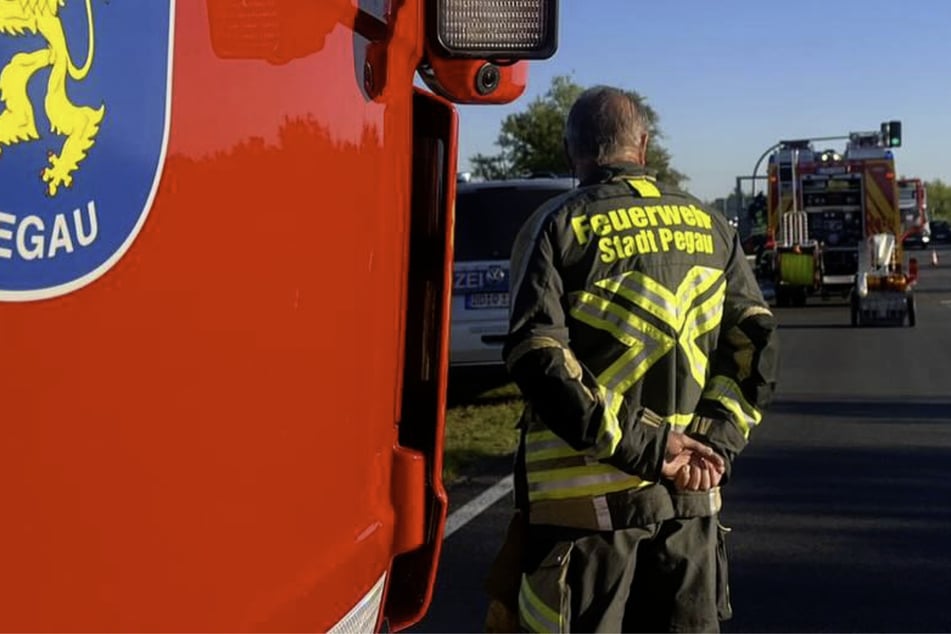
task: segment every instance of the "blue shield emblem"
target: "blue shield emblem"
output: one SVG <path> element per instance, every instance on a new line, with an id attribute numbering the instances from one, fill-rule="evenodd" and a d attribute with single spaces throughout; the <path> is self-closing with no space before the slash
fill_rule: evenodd
<path id="1" fill-rule="evenodd" d="M 24 301 L 54 297 L 81 288 L 107 272 L 129 248 L 145 222 L 160 179 L 168 136 L 174 0 L 136 0 L 132 2 L 105 2 L 101 0 L 0 0 L 0 301 Z"/>

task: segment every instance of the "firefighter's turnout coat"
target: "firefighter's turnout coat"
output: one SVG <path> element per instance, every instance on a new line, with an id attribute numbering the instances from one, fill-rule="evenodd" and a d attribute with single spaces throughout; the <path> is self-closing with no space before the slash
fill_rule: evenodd
<path id="1" fill-rule="evenodd" d="M 522 228 L 512 249 L 510 331 L 502 356 L 527 401 L 516 463 L 516 494 L 531 523 L 595 530 L 614 530 L 649 524 L 674 517 L 710 516 L 720 509 L 719 487 L 709 492 L 675 494 L 671 487 L 658 484 L 668 433 L 686 433 L 711 445 L 726 459 L 728 467 L 744 447 L 772 397 L 778 353 L 775 322 L 743 252 L 736 232 L 721 214 L 706 211 L 696 198 L 662 185 L 633 163 L 604 166 L 597 177 L 541 206 Z"/>

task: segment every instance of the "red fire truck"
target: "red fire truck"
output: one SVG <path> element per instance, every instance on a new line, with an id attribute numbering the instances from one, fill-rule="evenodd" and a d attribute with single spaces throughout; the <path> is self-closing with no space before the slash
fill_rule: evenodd
<path id="1" fill-rule="evenodd" d="M 883 123 L 882 132 L 851 133 L 844 154 L 831 149 L 816 151 L 811 140 L 784 141 L 769 158 L 768 179 L 768 254 L 766 267 L 775 285 L 777 305 L 803 305 L 809 295 L 839 295 L 851 297 L 853 324 L 866 323 L 880 319 L 914 322 L 914 300 L 911 290 L 917 276 L 917 261 L 905 265 L 900 238 L 902 234 L 893 148 L 900 144 L 900 122 Z M 879 303 L 887 295 L 888 303 Z"/>
<path id="2" fill-rule="evenodd" d="M 931 234 L 930 223 L 927 208 L 927 190 L 921 178 L 904 178 L 898 180 L 899 204 L 902 216 L 901 235 L 902 246 L 911 247 L 925 248 L 931 243 Z"/>
<path id="3" fill-rule="evenodd" d="M 435 0 L 144 0 L 127 2 L 0 1 L 0 332 L 3 354 L 3 439 L 0 443 L 0 628 L 9 631 L 361 631 L 405 628 L 421 619 L 430 602 L 446 512 L 441 460 L 449 323 L 457 122 L 453 103 L 506 103 L 524 92 L 527 59 L 547 58 L 556 50 L 555 1 Z M 430 90 L 413 86 L 418 75 Z"/>

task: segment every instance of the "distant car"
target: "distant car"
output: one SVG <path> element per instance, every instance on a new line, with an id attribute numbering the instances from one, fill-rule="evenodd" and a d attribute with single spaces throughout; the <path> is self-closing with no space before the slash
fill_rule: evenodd
<path id="1" fill-rule="evenodd" d="M 951 225 L 947 221 L 939 220 L 930 222 L 931 230 L 931 238 L 934 243 L 946 243 L 951 242 Z"/>
<path id="2" fill-rule="evenodd" d="M 451 309 L 451 331 L 450 362 L 452 366 L 490 366 L 503 364 L 501 353 L 508 329 L 509 305 L 509 260 L 515 236 L 528 217 L 546 201 L 575 187 L 576 181 L 570 178 L 543 178 L 462 183 L 457 184 L 455 239 L 454 285 Z"/>
<path id="3" fill-rule="evenodd" d="M 907 236 L 902 242 L 903 247 L 911 249 L 923 249 L 929 246 L 932 241 L 931 231 L 921 231 L 923 232 L 914 233 Z"/>

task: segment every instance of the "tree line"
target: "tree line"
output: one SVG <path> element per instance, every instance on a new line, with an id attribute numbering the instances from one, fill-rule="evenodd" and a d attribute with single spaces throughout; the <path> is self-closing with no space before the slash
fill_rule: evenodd
<path id="1" fill-rule="evenodd" d="M 563 148 L 565 121 L 572 104 L 585 89 L 568 75 L 554 76 L 548 91 L 529 102 L 523 111 L 508 115 L 503 121 L 496 142 L 499 152 L 490 155 L 478 153 L 470 158 L 472 176 L 492 180 L 548 173 L 565 176 L 571 172 Z M 649 123 L 650 143 L 648 147 L 647 166 L 660 181 L 682 188 L 690 178 L 673 167 L 671 155 L 662 142 L 664 135 L 659 123 L 660 117 L 644 96 L 633 90 L 626 90 L 643 110 Z M 929 212 L 932 218 L 951 219 L 951 186 L 938 179 L 926 182 Z M 706 203 L 712 210 L 736 213 L 735 193 Z"/>
<path id="2" fill-rule="evenodd" d="M 951 220 L 951 185 L 945 183 L 940 179 L 936 179 L 924 183 L 926 189 L 929 214 L 932 219 Z"/>

